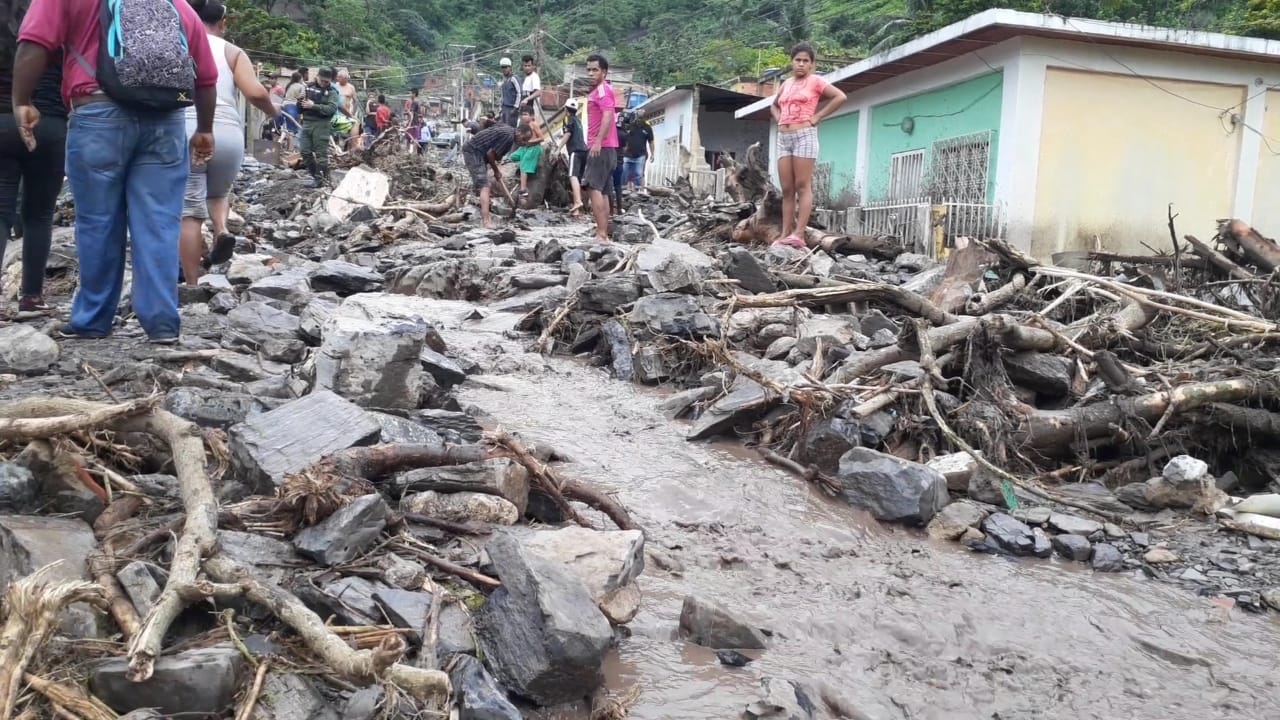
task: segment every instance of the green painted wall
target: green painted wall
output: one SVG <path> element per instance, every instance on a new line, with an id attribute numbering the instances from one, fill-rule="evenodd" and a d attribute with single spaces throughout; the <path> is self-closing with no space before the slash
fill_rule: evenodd
<path id="1" fill-rule="evenodd" d="M 825 119 L 818 127 L 819 141 L 819 164 L 831 163 L 831 196 L 833 200 L 838 198 L 842 193 L 856 191 L 856 168 L 859 121 L 860 112 L 853 112 Z"/>
<path id="2" fill-rule="evenodd" d="M 873 107 L 870 113 L 870 133 L 868 158 L 866 198 L 871 201 L 884 200 L 888 194 L 892 154 L 920 149 L 925 149 L 925 176 L 927 185 L 931 165 L 930 148 L 935 141 L 988 130 L 993 131 L 988 168 L 988 202 L 993 195 L 1002 99 L 1002 73 L 995 72 L 952 85 Z M 914 126 L 910 134 L 904 132 L 900 124 L 906 116 L 912 118 Z"/>

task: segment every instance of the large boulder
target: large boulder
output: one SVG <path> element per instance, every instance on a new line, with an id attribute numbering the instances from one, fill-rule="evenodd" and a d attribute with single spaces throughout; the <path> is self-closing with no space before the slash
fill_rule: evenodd
<path id="1" fill-rule="evenodd" d="M 44 373 L 61 356 L 58 344 L 48 336 L 25 324 L 14 323 L 0 328 L 0 373 L 33 374 Z"/>
<path id="2" fill-rule="evenodd" d="M 960 501 L 946 505 L 927 525 L 927 533 L 932 538 L 952 541 L 960 539 L 971 528 L 977 528 L 989 514 L 982 506 L 966 501 Z"/>
<path id="3" fill-rule="evenodd" d="M 715 649 L 765 649 L 765 636 L 759 629 L 735 616 L 722 606 L 709 600 L 690 595 L 684 598 L 679 622 L 680 634 L 693 643 Z"/>
<path id="4" fill-rule="evenodd" d="M 612 629 L 581 580 L 565 567 L 533 555 L 513 536 L 503 532 L 486 546 L 492 565 L 503 585 L 492 593 L 477 614 L 477 633 L 480 646 L 502 684 L 522 696 L 545 706 L 578 699 L 589 694 L 602 683 L 601 664 L 612 639 Z"/>
<path id="5" fill-rule="evenodd" d="M 323 338 L 315 363 L 315 386 L 333 391 L 364 407 L 417 408 L 424 389 L 434 383 L 423 369 L 420 358 L 430 327 L 425 306 L 419 299 L 394 294 L 370 293 L 350 297 L 331 315 L 323 330 Z"/>
<path id="6" fill-rule="evenodd" d="M 644 327 L 652 334 L 698 339 L 706 337 L 719 337 L 720 331 L 718 322 L 704 311 L 697 298 L 689 295 L 664 292 L 639 298 L 628 316 L 633 327 Z"/>
<path id="7" fill-rule="evenodd" d="M 90 525 L 77 518 L 61 518 L 38 516 L 0 515 L 0 587 L 8 588 L 16 581 L 50 564 L 58 563 L 43 576 L 54 581 L 77 581 L 88 578 L 88 558 L 98 547 Z M 97 633 L 96 617 L 87 605 L 77 604 L 64 611 L 60 626 L 62 633 L 75 637 L 95 637 Z"/>
<path id="8" fill-rule="evenodd" d="M 527 551 L 535 556 L 567 566 L 584 584 L 606 617 L 614 624 L 625 624 L 634 618 L 639 609 L 639 593 L 634 583 L 644 568 L 644 535 L 639 531 L 599 531 L 573 526 L 560 529 L 532 533 L 522 539 Z"/>
<path id="9" fill-rule="evenodd" d="M 453 690 L 458 720 L 522 720 L 523 716 L 519 711 L 508 699 L 506 694 L 484 667 L 480 661 L 469 656 L 461 655 L 454 660 L 450 673 L 450 680 Z"/>
<path id="10" fill-rule="evenodd" d="M 111 658 L 98 662 L 90 672 L 89 685 L 91 692 L 115 711 L 123 713 L 142 708 L 153 708 L 168 716 L 222 716 L 233 705 L 245 664 L 244 656 L 233 647 L 219 646 L 188 651 L 159 657 L 154 664 L 154 674 L 147 681 L 135 682 L 127 678 L 129 663 L 126 657 Z"/>
<path id="11" fill-rule="evenodd" d="M 364 552 L 378 537 L 387 523 L 389 510 L 385 501 L 379 493 L 372 493 L 356 499 L 333 513 L 317 524 L 303 529 L 294 537 L 294 544 L 299 553 L 323 565 L 336 565 L 348 562 Z"/>
<path id="12" fill-rule="evenodd" d="M 948 502 L 946 479 L 940 473 L 925 466 L 868 448 L 852 448 L 840 458 L 837 480 L 841 487 L 841 497 L 851 505 L 869 511 L 877 520 L 926 525 Z"/>

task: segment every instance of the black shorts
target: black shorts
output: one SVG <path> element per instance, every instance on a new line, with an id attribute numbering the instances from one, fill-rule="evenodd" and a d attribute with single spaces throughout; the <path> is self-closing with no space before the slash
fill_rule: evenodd
<path id="1" fill-rule="evenodd" d="M 570 164 L 569 168 L 571 176 L 576 178 L 582 180 L 588 158 L 588 152 L 584 151 L 575 151 L 570 154 Z"/>
<path id="2" fill-rule="evenodd" d="M 593 157 L 588 156 L 581 181 L 583 185 L 596 190 L 607 191 L 610 185 L 613 172 L 617 164 L 617 148 L 602 148 L 598 156 Z"/>
<path id="3" fill-rule="evenodd" d="M 489 166 L 485 157 L 477 153 L 464 149 L 463 154 L 464 161 L 472 181 L 473 187 L 477 191 L 489 186 L 490 182 Z"/>

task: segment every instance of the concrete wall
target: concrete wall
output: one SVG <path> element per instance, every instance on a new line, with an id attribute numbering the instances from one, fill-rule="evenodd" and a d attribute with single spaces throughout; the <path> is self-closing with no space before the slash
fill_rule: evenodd
<path id="1" fill-rule="evenodd" d="M 1270 140 L 1263 144 L 1259 156 L 1253 200 L 1253 210 L 1251 218 L 1247 218 L 1264 236 L 1273 237 L 1280 233 L 1280 91 L 1269 90 L 1261 94 L 1266 106 L 1259 131 Z M 1201 230 L 1197 228 L 1197 232 L 1208 234 L 1207 230 Z"/>
<path id="2" fill-rule="evenodd" d="M 732 112 L 710 112 L 704 109 L 700 109 L 697 116 L 699 138 L 704 152 L 730 152 L 736 160 L 744 159 L 746 150 L 750 145 L 757 142 L 766 143 L 768 139 L 768 123 L 750 120 L 736 120 Z M 700 163 L 703 157 L 696 157 L 693 162 Z"/>
<path id="3" fill-rule="evenodd" d="M 886 199 L 889 190 L 891 158 L 896 153 L 925 149 L 925 170 L 926 184 L 931 168 L 931 146 L 936 141 L 983 131 L 993 131 L 988 170 L 988 199 L 994 194 L 1002 98 L 1003 75 L 998 73 L 987 74 L 950 85 L 874 106 L 869 117 L 868 169 L 866 183 L 866 199 L 873 201 Z M 915 124 L 909 134 L 900 124 L 907 117 Z"/>
<path id="4" fill-rule="evenodd" d="M 652 113 L 662 111 L 662 116 L 658 121 L 650 120 L 654 135 L 655 156 L 646 171 L 647 182 L 662 185 L 662 174 L 671 175 L 679 168 L 683 157 L 688 151 L 693 125 L 692 92 L 687 90 L 673 92 L 669 97 L 661 99 L 659 105 L 648 105 L 645 109 L 647 118 Z"/>
<path id="5" fill-rule="evenodd" d="M 830 195 L 833 201 L 842 197 L 849 199 L 860 194 L 856 176 L 857 164 L 857 153 L 860 113 L 856 111 L 828 118 L 819 127 L 819 164 L 831 164 L 831 174 Z"/>
<path id="6" fill-rule="evenodd" d="M 1214 227 L 1214 220 L 1232 215 L 1241 151 L 1241 132 L 1232 132 L 1220 114 L 1224 108 L 1243 106 L 1247 94 L 1244 86 L 1160 78 L 1157 87 L 1144 78 L 1050 67 L 1045 76 L 1031 253 L 1043 259 L 1064 250 L 1100 248 L 1118 252 L 1145 253 L 1143 242 L 1154 247 L 1168 247 L 1167 208 L 1172 202 L 1180 231 L 1202 236 Z"/>

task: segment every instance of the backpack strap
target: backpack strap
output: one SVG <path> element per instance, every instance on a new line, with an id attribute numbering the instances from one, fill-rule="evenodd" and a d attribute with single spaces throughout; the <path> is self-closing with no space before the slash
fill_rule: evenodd
<path id="1" fill-rule="evenodd" d="M 67 46 L 71 54 L 77 62 L 86 72 L 90 77 L 94 76 L 96 72 L 85 57 L 73 46 Z"/>

